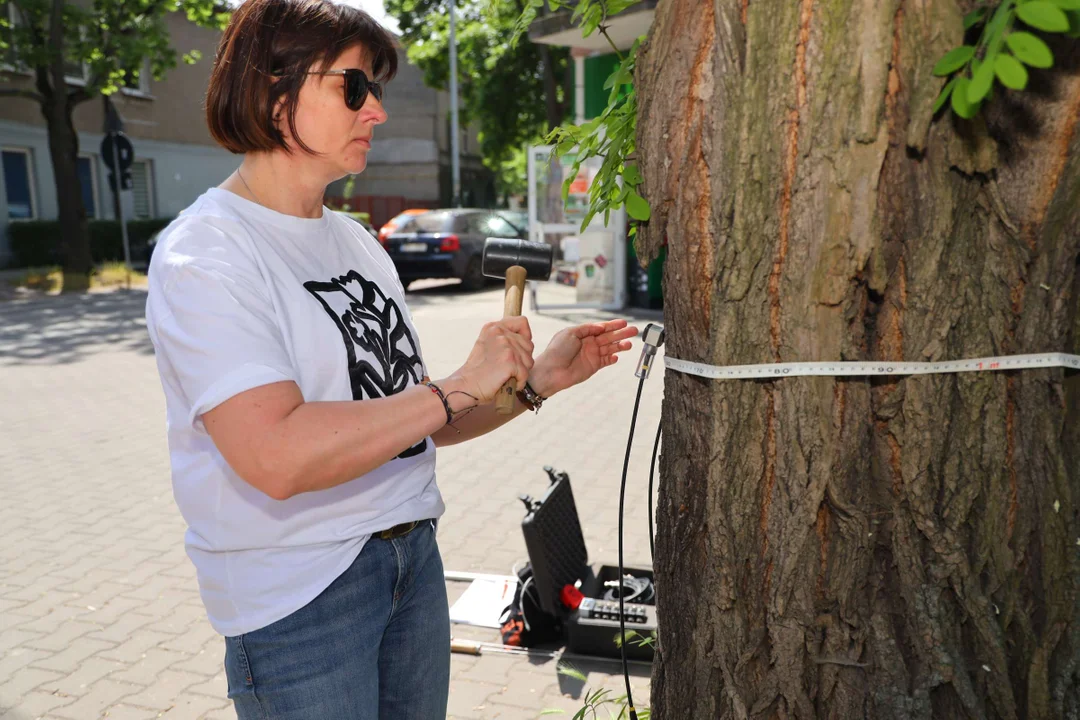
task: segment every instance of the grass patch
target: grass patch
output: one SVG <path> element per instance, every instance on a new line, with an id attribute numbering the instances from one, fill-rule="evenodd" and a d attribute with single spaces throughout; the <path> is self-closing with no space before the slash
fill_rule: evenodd
<path id="1" fill-rule="evenodd" d="M 52 293 L 62 292 L 64 283 L 62 269 L 58 266 L 28 268 L 8 282 L 16 288 Z M 96 267 L 92 272 L 90 282 L 90 289 L 127 287 L 128 279 L 128 271 L 122 262 L 107 262 Z M 145 274 L 132 270 L 130 274 L 131 287 L 146 287 L 147 278 Z"/>
<path id="2" fill-rule="evenodd" d="M 130 273 L 122 262 L 107 262 L 97 267 L 91 277 L 91 287 L 126 287 Z M 130 274 L 130 282 L 132 287 L 146 287 L 147 275 L 131 269 Z"/>

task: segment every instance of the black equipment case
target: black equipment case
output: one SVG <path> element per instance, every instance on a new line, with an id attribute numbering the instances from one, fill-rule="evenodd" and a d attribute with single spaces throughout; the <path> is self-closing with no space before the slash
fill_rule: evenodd
<path id="1" fill-rule="evenodd" d="M 651 569 L 624 567 L 624 574 L 634 579 L 618 583 L 618 565 L 602 564 L 596 572 L 590 567 L 578 513 L 568 474 L 545 467 L 551 483 L 538 501 L 526 495 L 520 496 L 528 511 L 522 522 L 522 529 L 540 605 L 546 612 L 565 619 L 568 634 L 567 649 L 575 653 L 619 658 L 619 592 L 626 593 L 625 610 L 627 638 L 626 653 L 629 659 L 652 661 L 653 644 L 641 644 L 642 637 L 654 637 L 657 624 L 655 594 L 652 590 L 653 573 Z M 562 602 L 561 595 L 565 585 L 576 586 L 585 597 L 577 609 L 571 610 Z"/>

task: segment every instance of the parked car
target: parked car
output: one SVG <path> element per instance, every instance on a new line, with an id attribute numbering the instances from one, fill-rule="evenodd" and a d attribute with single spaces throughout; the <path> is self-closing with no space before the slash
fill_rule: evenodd
<path id="1" fill-rule="evenodd" d="M 529 227 L 529 219 L 528 212 L 521 211 L 499 210 L 497 212 L 508 221 L 527 235 Z"/>
<path id="2" fill-rule="evenodd" d="M 390 235 L 385 245 L 404 285 L 415 280 L 431 278 L 460 278 L 465 290 L 479 290 L 487 283 L 482 272 L 482 255 L 485 242 L 488 237 L 525 238 L 525 233 L 494 211 L 475 209 L 446 209 L 432 211 L 410 218 L 394 233 Z"/>
<path id="3" fill-rule="evenodd" d="M 377 238 L 381 244 L 385 247 L 387 240 L 404 222 L 413 217 L 429 212 L 431 209 L 416 208 L 405 210 L 389 220 L 381 227 L 378 233 Z"/>

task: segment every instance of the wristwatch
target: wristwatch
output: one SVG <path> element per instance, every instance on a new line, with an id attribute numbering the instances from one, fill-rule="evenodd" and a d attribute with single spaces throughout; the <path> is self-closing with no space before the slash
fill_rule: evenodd
<path id="1" fill-rule="evenodd" d="M 517 397 L 530 411 L 538 412 L 545 399 L 537 393 L 527 381 L 523 390 L 517 391 Z"/>

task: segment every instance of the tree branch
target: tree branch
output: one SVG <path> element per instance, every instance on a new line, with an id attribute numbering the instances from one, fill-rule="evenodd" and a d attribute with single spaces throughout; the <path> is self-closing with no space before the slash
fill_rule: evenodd
<path id="1" fill-rule="evenodd" d="M 35 73 L 35 81 L 39 94 L 48 99 L 53 96 L 53 90 L 49 80 L 48 68 L 42 65 L 38 65 L 34 67 Z"/>
<path id="2" fill-rule="evenodd" d="M 604 0 L 597 0 L 602 10 L 602 17 L 598 27 L 599 32 L 605 37 L 621 64 L 624 58 L 621 52 L 616 45 L 611 37 L 608 33 L 608 27 L 607 23 L 609 19 L 608 8 Z"/>
<path id="3" fill-rule="evenodd" d="M 62 22 L 64 0 L 52 0 L 48 31 L 48 41 L 51 51 L 51 55 L 48 72 L 51 77 L 53 90 L 57 93 L 57 100 L 61 99 L 63 90 L 66 86 L 64 63 L 64 51 L 65 47 Z"/>
<path id="4" fill-rule="evenodd" d="M 573 117 L 569 117 L 576 101 L 575 74 L 575 60 L 571 54 L 567 51 L 566 66 L 564 71 L 563 86 L 563 102 L 560 104 L 559 113 L 563 122 L 577 120 Z M 584 113 L 584 108 L 579 112 Z"/>
<path id="5" fill-rule="evenodd" d="M 23 26 L 29 31 L 34 47 L 47 52 L 49 46 L 48 41 L 41 27 L 35 23 L 33 19 L 23 7 L 16 3 L 16 9 L 20 13 Z M 38 64 L 33 67 L 35 84 L 42 102 L 52 98 L 52 88 L 48 79 L 47 67 Z"/>
<path id="6" fill-rule="evenodd" d="M 6 88 L 4 89 L 0 89 L 0 97 L 19 97 L 36 101 L 40 103 L 44 101 L 44 97 L 39 93 L 30 90 L 22 89 Z"/>
<path id="7" fill-rule="evenodd" d="M 89 100 L 96 95 L 91 95 L 85 88 L 79 87 L 72 91 L 68 95 L 68 102 L 72 107 Z"/>

